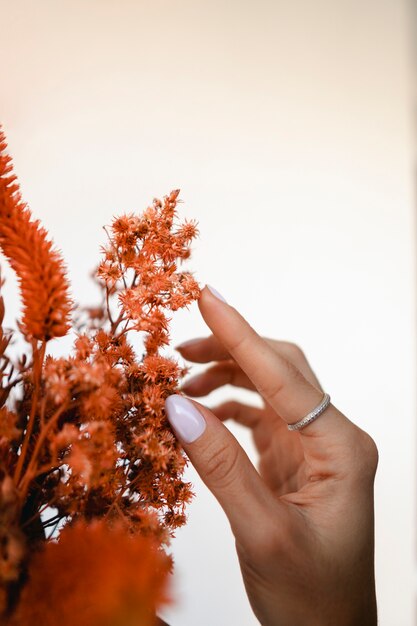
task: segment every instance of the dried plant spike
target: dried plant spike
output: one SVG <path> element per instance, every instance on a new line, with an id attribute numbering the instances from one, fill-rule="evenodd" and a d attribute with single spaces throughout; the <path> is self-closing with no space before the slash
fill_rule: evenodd
<path id="1" fill-rule="evenodd" d="M 7 146 L 4 134 L 0 128 L 0 247 L 18 277 L 21 292 L 23 312 L 21 323 L 22 331 L 26 338 L 44 341 L 65 335 L 69 328 L 69 319 L 72 306 L 69 294 L 69 286 L 63 261 L 60 255 L 53 247 L 52 242 L 48 240 L 46 231 L 33 219 L 30 211 L 22 200 L 16 176 L 13 172 L 11 158 L 6 152 Z"/>
<path id="2" fill-rule="evenodd" d="M 77 626 L 99 626 L 121 624 L 155 625 L 156 609 L 167 600 L 167 576 L 173 561 L 166 553 L 171 536 L 186 522 L 186 507 L 193 496 L 191 483 L 185 482 L 183 473 L 187 460 L 168 423 L 164 408 L 165 398 L 177 392 L 186 369 L 164 351 L 170 343 L 170 321 L 174 311 L 187 307 L 201 295 L 197 280 L 181 266 L 190 255 L 192 242 L 198 234 L 197 225 L 178 216 L 179 189 L 155 201 L 142 212 L 117 216 L 106 230 L 107 240 L 96 276 L 102 302 L 88 310 L 85 322 L 81 309 L 70 318 L 72 307 L 63 259 L 23 201 L 0 125 L 0 249 L 16 273 L 21 291 L 23 314 L 17 329 L 29 343 L 19 359 L 9 354 L 12 332 L 2 327 L 4 304 L 0 292 L 0 543 L 0 623 L 9 626 L 72 624 L 76 615 Z M 71 326 L 78 332 L 71 353 L 57 358 L 48 353 L 47 340 L 64 335 Z"/>

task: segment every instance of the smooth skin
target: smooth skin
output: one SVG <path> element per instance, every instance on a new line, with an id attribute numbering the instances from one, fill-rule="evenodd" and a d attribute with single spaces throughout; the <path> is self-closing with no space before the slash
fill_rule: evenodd
<path id="1" fill-rule="evenodd" d="M 187 383 L 182 390 L 189 396 L 200 397 L 226 384 L 253 389 L 265 402 L 262 410 L 232 400 L 210 410 L 195 401 L 191 401 L 205 419 L 206 429 L 193 443 L 181 443 L 203 481 L 222 505 L 231 525 L 244 582 L 253 611 L 263 626 L 373 626 L 377 623 L 374 574 L 374 520 L 373 485 L 378 459 L 377 449 L 373 440 L 332 405 L 315 421 L 299 432 L 288 432 L 287 424 L 295 423 L 319 404 L 323 397 L 323 390 L 301 350 L 293 344 L 261 338 L 233 307 L 222 301 L 206 286 L 199 300 L 200 311 L 213 335 L 188 342 L 177 348 L 187 361 L 211 364 L 207 370 Z M 252 464 L 242 447 L 222 422 L 230 418 L 250 428 L 260 457 L 259 472 Z"/>

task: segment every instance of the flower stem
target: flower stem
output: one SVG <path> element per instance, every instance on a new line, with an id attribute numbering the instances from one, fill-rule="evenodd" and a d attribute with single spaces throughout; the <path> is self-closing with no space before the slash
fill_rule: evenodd
<path id="1" fill-rule="evenodd" d="M 21 452 L 16 467 L 14 478 L 15 485 L 19 484 L 20 478 L 22 473 L 29 444 L 31 438 L 36 417 L 37 407 L 41 383 L 42 369 L 46 348 L 46 341 L 42 341 L 40 348 L 34 351 L 34 389 L 32 399 L 31 409 L 23 442 Z"/>

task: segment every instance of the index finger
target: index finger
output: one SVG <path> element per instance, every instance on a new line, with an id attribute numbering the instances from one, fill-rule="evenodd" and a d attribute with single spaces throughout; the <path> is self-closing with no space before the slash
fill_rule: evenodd
<path id="1" fill-rule="evenodd" d="M 205 321 L 217 339 L 232 356 L 251 380 L 261 395 L 287 424 L 293 424 L 317 407 L 323 398 L 323 392 L 308 381 L 295 366 L 274 351 L 266 341 L 262 339 L 237 310 L 220 299 L 207 286 L 202 292 L 199 301 L 199 308 Z M 305 450 L 319 457 L 328 459 L 330 453 L 340 454 L 340 444 L 345 448 L 349 443 L 354 425 L 331 404 L 320 417 L 295 435 L 300 435 Z M 330 442 L 335 445 L 329 446 Z"/>

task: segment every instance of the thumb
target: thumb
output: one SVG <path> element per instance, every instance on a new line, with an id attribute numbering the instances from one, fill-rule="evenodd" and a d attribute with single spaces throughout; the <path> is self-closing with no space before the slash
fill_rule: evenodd
<path id="1" fill-rule="evenodd" d="M 270 511 L 271 506 L 279 508 L 283 506 L 274 498 L 250 461 L 246 453 L 235 438 L 210 410 L 198 403 L 179 395 L 172 395 L 167 398 L 165 405 L 169 422 L 195 468 L 204 482 L 219 502 L 228 517 L 235 537 L 244 544 L 253 541 L 254 532 L 268 532 L 266 526 L 271 518 Z"/>

